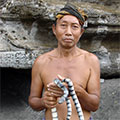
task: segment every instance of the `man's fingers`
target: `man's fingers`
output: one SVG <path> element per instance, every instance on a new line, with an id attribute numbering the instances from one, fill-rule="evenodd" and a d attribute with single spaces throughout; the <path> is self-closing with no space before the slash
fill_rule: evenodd
<path id="1" fill-rule="evenodd" d="M 55 102 L 46 102 L 45 105 L 47 108 L 51 108 L 56 107 L 57 103 Z"/>
<path id="2" fill-rule="evenodd" d="M 61 91 L 61 87 L 60 89 L 58 86 L 53 86 L 55 87 L 51 86 L 50 86 L 46 89 L 49 91 L 52 90 L 57 91 Z"/>
<path id="3" fill-rule="evenodd" d="M 58 76 L 57 74 L 58 79 L 63 80 L 65 78 L 63 77 L 62 76 L 58 74 Z"/>
<path id="4" fill-rule="evenodd" d="M 63 94 L 63 92 L 52 92 L 52 95 L 55 97 L 61 97 Z"/>
<path id="5" fill-rule="evenodd" d="M 46 91 L 43 97 L 44 97 L 44 103 L 47 109 L 48 108 L 52 108 L 56 106 L 57 104 L 57 97 L 54 97 L 52 92 Z"/>
<path id="6" fill-rule="evenodd" d="M 48 90 L 51 94 L 51 96 L 56 97 L 61 97 L 63 95 L 63 91 L 60 89 L 55 90 L 55 89 L 48 88 Z"/>
<path id="7" fill-rule="evenodd" d="M 53 82 L 52 82 L 48 84 L 47 83 L 47 87 L 53 86 L 53 87 L 57 85 Z"/>

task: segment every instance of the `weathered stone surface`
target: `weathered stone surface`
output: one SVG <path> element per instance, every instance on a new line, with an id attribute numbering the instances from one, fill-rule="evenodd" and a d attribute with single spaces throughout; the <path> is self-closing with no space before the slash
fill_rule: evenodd
<path id="1" fill-rule="evenodd" d="M 95 112 L 94 111 L 93 116 L 94 120 L 119 120 L 120 118 L 120 101 L 119 103 L 120 97 L 120 79 L 107 79 L 109 80 L 105 80 L 104 83 L 101 83 L 101 97 L 99 109 Z"/>
<path id="2" fill-rule="evenodd" d="M 25 50 L 18 51 L 4 52 L 0 52 L 0 65 L 1 67 L 5 67 L 20 68 L 31 68 L 34 61 L 37 57 L 38 56 L 47 50 L 47 47 L 44 51 L 44 49 L 39 50 L 41 51 L 36 50 L 32 51 L 27 50 L 23 51 Z"/>
<path id="3" fill-rule="evenodd" d="M 54 16 L 59 9 L 64 6 L 67 0 L 25 0 L 27 1 L 19 0 L 7 0 L 7 3 L 5 0 L 0 10 L 0 44 L 0 67 L 4 67 L 25 68 L 29 68 L 32 66 L 33 62 L 37 56 L 56 47 L 57 43 L 55 38 L 52 32 L 51 26 L 54 20 Z M 120 8 L 118 4 L 120 4 L 119 0 L 110 0 L 108 4 L 108 0 L 103 0 L 102 2 L 99 0 L 96 1 L 92 0 L 89 1 L 85 0 L 76 0 L 71 2 L 83 8 L 87 12 L 89 17 L 87 27 L 83 36 L 78 44 L 81 48 L 89 51 L 95 54 L 99 57 L 101 66 L 101 73 L 102 77 L 120 77 Z M 19 54 L 19 57 L 15 57 Z M 36 55 L 33 54 L 36 53 Z M 32 58 L 31 56 L 32 53 Z"/>

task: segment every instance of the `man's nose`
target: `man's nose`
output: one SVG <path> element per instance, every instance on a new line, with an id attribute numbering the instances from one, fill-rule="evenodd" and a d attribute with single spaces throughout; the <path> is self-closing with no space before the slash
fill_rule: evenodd
<path id="1" fill-rule="evenodd" d="M 66 29 L 66 34 L 67 36 L 71 36 L 72 35 L 71 28 L 69 25 Z"/>

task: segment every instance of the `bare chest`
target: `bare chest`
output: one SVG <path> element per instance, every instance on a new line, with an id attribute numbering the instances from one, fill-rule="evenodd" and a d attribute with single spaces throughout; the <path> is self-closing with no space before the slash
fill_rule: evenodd
<path id="1" fill-rule="evenodd" d="M 58 74 L 66 78 L 70 78 L 71 80 L 76 82 L 81 85 L 85 88 L 86 88 L 86 85 L 89 78 L 90 73 L 90 69 L 88 68 L 90 68 L 88 64 L 81 60 L 82 61 L 76 60 L 70 61 L 66 61 L 61 59 L 59 60 L 52 60 L 48 63 L 45 64 L 41 75 L 43 82 L 45 86 L 49 83 L 52 82 L 56 77 L 57 79 L 57 76 Z"/>

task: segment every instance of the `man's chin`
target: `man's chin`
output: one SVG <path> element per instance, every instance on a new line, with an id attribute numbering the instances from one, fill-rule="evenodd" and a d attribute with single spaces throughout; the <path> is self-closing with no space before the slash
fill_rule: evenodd
<path id="1" fill-rule="evenodd" d="M 70 49 L 75 46 L 72 44 L 64 44 L 62 47 L 66 49 Z"/>

